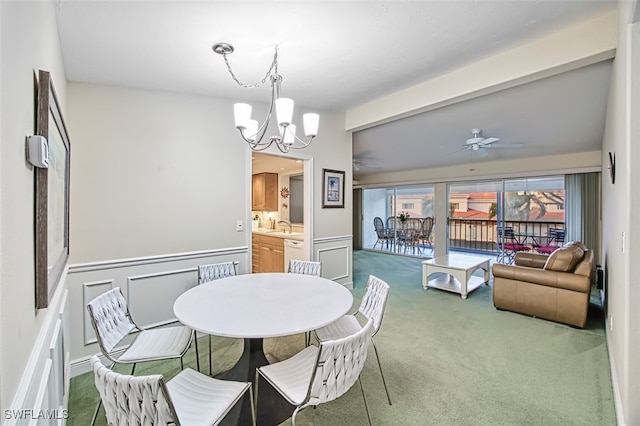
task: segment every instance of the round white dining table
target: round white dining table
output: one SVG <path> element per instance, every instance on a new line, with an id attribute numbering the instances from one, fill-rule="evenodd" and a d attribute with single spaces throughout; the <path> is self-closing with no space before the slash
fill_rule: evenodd
<path id="1" fill-rule="evenodd" d="M 349 311 L 353 303 L 352 293 L 340 284 L 325 278 L 291 273 L 257 273 L 232 276 L 197 285 L 179 296 L 174 303 L 174 313 L 180 322 L 200 332 L 212 335 L 245 339 L 243 354 L 232 369 L 218 376 L 219 378 L 253 382 L 255 378 L 255 369 L 269 363 L 263 349 L 263 339 L 293 335 L 317 329 L 334 322 Z M 258 425 L 278 425 L 291 416 L 294 407 L 267 383 L 261 381 L 256 417 Z M 237 425 L 250 424 L 251 405 L 245 400 L 242 408 L 229 413 L 222 424 Z M 304 341 L 301 337 L 301 350 Z"/>
<path id="2" fill-rule="evenodd" d="M 259 273 L 239 275 L 216 280 L 193 287 L 178 297 L 174 304 L 174 313 L 180 322 L 200 332 L 219 336 L 241 338 L 262 338 L 286 336 L 313 330 L 332 323 L 346 313 L 352 307 L 353 299 L 350 291 L 340 284 L 325 278 L 291 273 Z"/>

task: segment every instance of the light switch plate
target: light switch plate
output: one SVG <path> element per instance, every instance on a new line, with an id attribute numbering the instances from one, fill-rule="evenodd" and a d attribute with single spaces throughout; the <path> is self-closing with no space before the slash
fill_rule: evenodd
<path id="1" fill-rule="evenodd" d="M 244 225 L 242 220 L 238 220 L 236 223 L 236 231 L 238 232 L 242 232 L 244 229 Z"/>

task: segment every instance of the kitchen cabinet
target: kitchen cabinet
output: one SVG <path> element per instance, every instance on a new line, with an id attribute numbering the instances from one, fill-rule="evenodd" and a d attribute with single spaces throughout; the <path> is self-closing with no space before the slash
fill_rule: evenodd
<path id="1" fill-rule="evenodd" d="M 252 211 L 278 211 L 278 173 L 259 173 L 252 176 Z"/>
<path id="2" fill-rule="evenodd" d="M 252 273 L 273 272 L 284 272 L 284 240 L 281 238 L 262 235 L 253 234 L 252 241 Z"/>

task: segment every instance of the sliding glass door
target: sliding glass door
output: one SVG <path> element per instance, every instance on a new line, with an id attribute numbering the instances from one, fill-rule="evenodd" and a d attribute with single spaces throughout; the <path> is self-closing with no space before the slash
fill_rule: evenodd
<path id="1" fill-rule="evenodd" d="M 496 181 L 449 184 L 449 212 L 448 219 L 449 245 L 451 250 L 455 251 L 485 253 L 496 253 L 499 261 L 504 260 L 503 245 L 503 232 L 508 232 L 509 243 L 519 244 L 509 246 L 524 250 L 536 251 L 542 245 L 548 244 L 560 235 L 564 236 L 565 222 L 564 206 L 565 202 L 564 176 L 501 180 Z"/>
<path id="2" fill-rule="evenodd" d="M 424 186 L 410 186 L 368 189 L 363 189 L 363 211 L 362 216 L 363 224 L 362 239 L 364 248 L 418 256 L 430 256 L 433 250 L 432 226 L 427 226 L 435 221 L 435 203 L 433 186 L 426 185 Z"/>

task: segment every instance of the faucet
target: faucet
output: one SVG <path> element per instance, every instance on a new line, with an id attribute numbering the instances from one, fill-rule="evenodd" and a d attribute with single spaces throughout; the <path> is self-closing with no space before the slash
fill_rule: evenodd
<path id="1" fill-rule="evenodd" d="M 291 235 L 292 231 L 292 226 L 290 221 L 285 219 L 278 221 L 278 224 L 284 224 L 288 226 L 289 228 L 289 232 Z"/>

